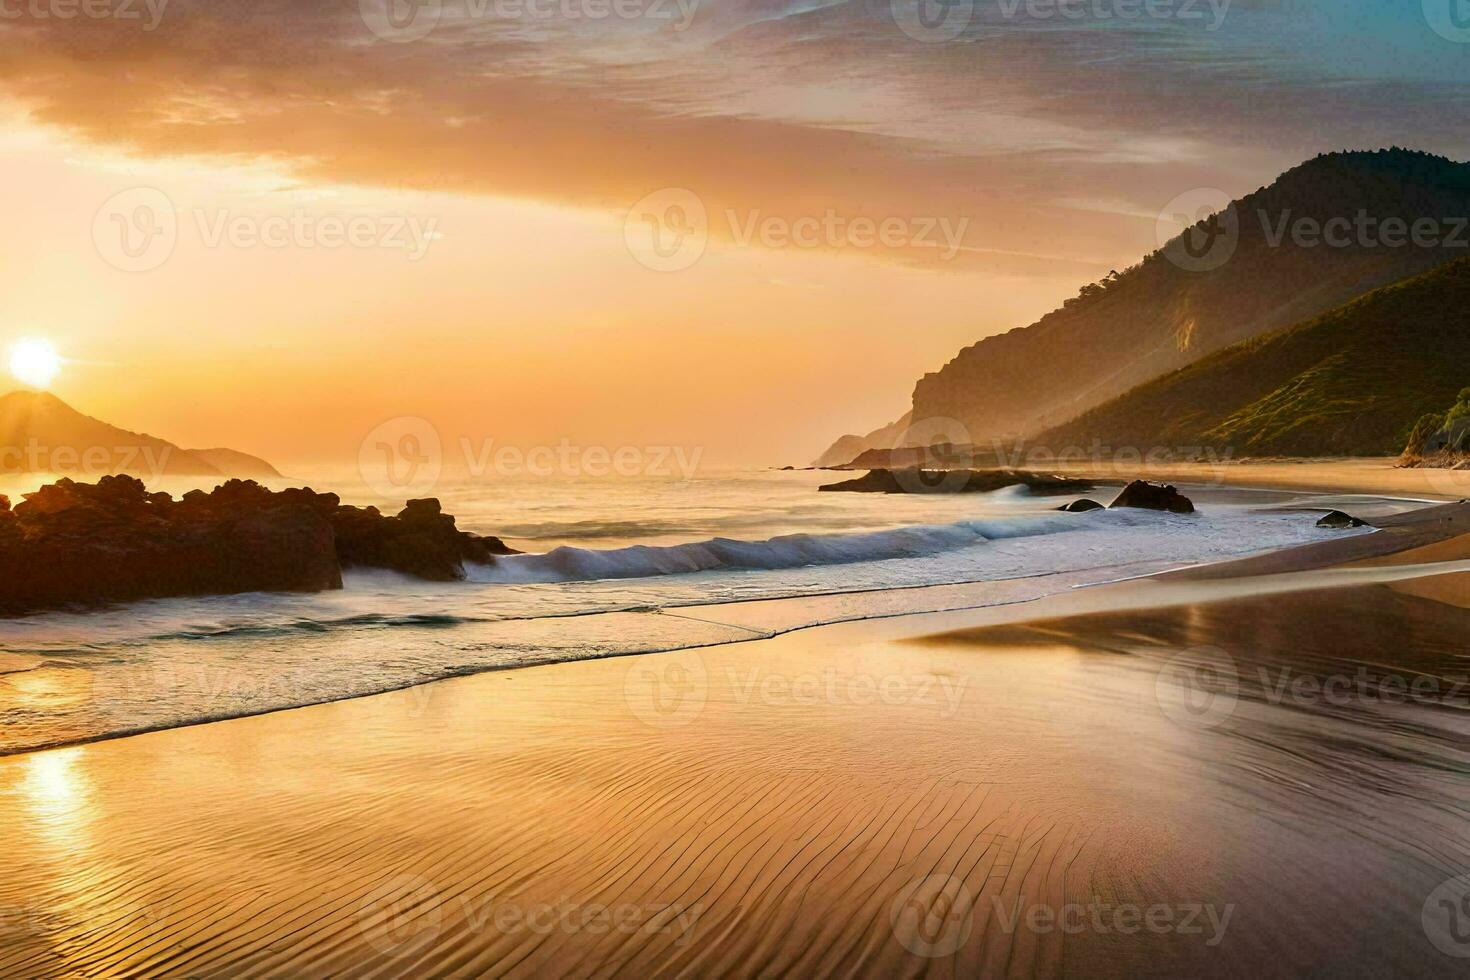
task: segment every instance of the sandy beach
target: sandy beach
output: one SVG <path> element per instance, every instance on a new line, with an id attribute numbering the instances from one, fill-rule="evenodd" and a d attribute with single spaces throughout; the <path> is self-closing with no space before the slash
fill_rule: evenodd
<path id="1" fill-rule="evenodd" d="M 0 974 L 11 976 L 1113 976 L 1458 975 L 1464 950 L 1436 895 L 1459 899 L 1468 866 L 1465 641 L 1470 623 L 1465 538 L 1441 533 L 1427 551 L 1324 570 L 1312 559 L 1258 578 L 1138 579 L 1000 607 L 838 624 L 718 647 L 497 672 L 337 703 L 0 759 Z"/>
<path id="2" fill-rule="evenodd" d="M 1034 463 L 1064 473 L 1081 475 L 1101 480 L 1142 478 L 1203 486 L 1227 486 L 1332 493 L 1407 497 L 1426 500 L 1459 500 L 1470 497 L 1470 469 L 1408 468 L 1399 466 L 1397 457 L 1298 459 L 1220 459 L 1216 461 L 1191 463 L 1138 463 L 1128 458 L 1103 465 L 1084 462 L 1072 462 L 1042 454 Z"/>

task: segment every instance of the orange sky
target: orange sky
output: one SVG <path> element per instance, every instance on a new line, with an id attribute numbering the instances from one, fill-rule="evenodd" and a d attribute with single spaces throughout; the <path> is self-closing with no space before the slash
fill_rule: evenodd
<path id="1" fill-rule="evenodd" d="M 428 417 L 447 437 L 519 445 L 698 445 L 708 461 L 803 463 L 840 433 L 876 427 L 904 412 L 914 380 L 980 337 L 1027 323 L 1090 281 L 1154 248 L 1156 212 L 1179 192 L 1206 186 L 1241 194 L 1319 149 L 1398 142 L 1454 154 L 1465 145 L 1463 121 L 1431 129 L 1413 110 L 1415 87 L 1442 86 L 1440 59 L 1465 52 L 1437 37 L 1414 68 L 1366 65 L 1350 103 L 1323 115 L 1318 92 L 1339 81 L 1333 63 L 1285 63 L 1269 107 L 1251 93 L 1262 39 L 1284 44 L 1281 26 L 1245 0 L 1216 33 L 1177 23 L 1167 52 L 1146 34 L 975 22 L 976 37 L 928 44 L 907 36 L 871 4 L 696 3 L 685 31 L 647 18 L 598 22 L 476 16 L 453 4 L 428 37 L 400 43 L 373 35 L 353 2 L 243 4 L 171 0 L 154 29 L 118 19 L 0 21 L 0 88 L 4 289 L 0 296 L 0 347 L 23 335 L 51 338 L 68 362 L 53 390 L 83 412 L 192 446 L 227 445 L 283 462 L 351 458 L 370 429 L 395 415 Z M 648 212 L 672 226 L 689 194 L 705 212 L 701 252 L 649 258 L 634 204 L 667 187 Z M 163 257 L 119 252 L 142 189 L 165 200 L 177 239 Z M 349 218 L 361 234 L 356 244 L 335 241 Z M 859 217 L 892 234 L 868 243 Z"/>

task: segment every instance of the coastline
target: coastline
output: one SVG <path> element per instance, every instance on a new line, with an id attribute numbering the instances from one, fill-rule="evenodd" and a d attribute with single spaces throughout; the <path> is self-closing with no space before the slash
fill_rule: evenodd
<path id="1" fill-rule="evenodd" d="M 249 598 L 213 632 L 193 627 L 213 604 L 207 601 L 159 621 L 177 623 L 174 633 L 147 630 L 98 648 L 96 618 L 80 617 L 70 630 L 85 629 L 88 646 L 78 649 L 65 639 L 47 644 L 14 639 L 10 646 L 24 661 L 19 670 L 0 674 L 0 688 L 15 704 L 7 729 L 0 733 L 0 755 L 104 740 L 412 688 L 443 679 L 554 662 L 614 657 L 731 643 L 837 622 L 986 606 L 1012 606 L 1053 594 L 1247 555 L 1291 541 L 1364 537 L 1364 532 L 1314 532 L 1310 514 L 1281 513 L 1243 526 L 1270 529 L 1265 538 L 1244 537 L 1234 521 L 1111 513 L 1090 518 L 1045 517 L 1082 527 L 1120 524 L 1124 531 L 1074 530 L 1036 553 L 1029 544 L 1010 558 L 1004 536 L 977 551 L 983 575 L 940 584 L 865 587 L 839 566 L 826 570 L 823 589 L 800 588 L 785 596 L 716 601 L 666 597 L 660 605 L 623 604 L 572 615 L 507 616 L 501 600 L 482 614 L 452 599 L 453 616 L 416 614 L 382 624 L 349 617 L 337 625 L 293 611 L 263 623 Z M 487 604 L 498 590 L 484 591 Z"/>
<path id="2" fill-rule="evenodd" d="M 480 674 L 364 698 L 0 759 L 0 832 L 18 845 L 0 852 L 0 905 L 29 910 L 0 946 L 0 972 L 37 976 L 83 973 L 560 975 L 953 971 L 956 975 L 1222 976 L 1329 965 L 1338 975 L 1433 974 L 1446 963 L 1418 922 L 1427 894 L 1470 858 L 1438 813 L 1470 802 L 1440 774 L 1465 760 L 1451 705 L 1392 701 L 1372 692 L 1361 704 L 1272 703 L 1269 685 L 1240 685 L 1227 718 L 1198 721 L 1168 687 L 1174 655 L 1218 647 L 1252 677 L 1241 650 L 1259 649 L 1292 678 L 1357 669 L 1358 649 L 1397 649 L 1390 637 L 1412 623 L 1416 650 L 1440 654 L 1374 670 L 1444 680 L 1470 612 L 1402 590 L 1424 581 L 1470 582 L 1464 536 L 1446 534 L 1408 565 L 1304 567 L 1267 577 L 1137 578 L 1001 607 L 866 619 L 711 647 Z M 1054 916 L 1076 906 L 1105 924 L 1074 933 L 1026 924 L 1033 905 Z M 1123 928 L 1115 909 L 1174 916 L 1167 932 Z M 1401 733 L 1387 758 L 1365 738 L 1382 727 Z M 1355 884 L 1325 895 L 1317 884 L 1324 865 Z M 1299 597 L 1289 604 L 1259 597 L 1288 589 Z"/>

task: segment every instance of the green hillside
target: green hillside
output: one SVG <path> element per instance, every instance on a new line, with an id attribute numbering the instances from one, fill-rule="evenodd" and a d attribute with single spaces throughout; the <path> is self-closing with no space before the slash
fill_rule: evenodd
<path id="1" fill-rule="evenodd" d="M 1318 318 L 1229 347 L 1190 366 L 1139 387 L 1035 438 L 1035 444 L 1054 448 L 1091 445 L 1095 440 L 1113 447 L 1182 449 L 1197 446 L 1245 455 L 1393 455 L 1403 451 L 1416 425 L 1426 414 L 1443 413 L 1470 381 L 1470 261 L 1469 257 L 1371 293 Z"/>

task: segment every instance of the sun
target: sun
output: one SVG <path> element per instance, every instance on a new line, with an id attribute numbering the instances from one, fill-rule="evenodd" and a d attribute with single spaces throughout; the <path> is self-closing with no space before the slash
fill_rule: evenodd
<path id="1" fill-rule="evenodd" d="M 49 386 L 61 368 L 62 359 L 50 342 L 41 339 L 27 338 L 17 342 L 10 348 L 9 365 L 11 373 L 24 384 L 43 389 Z"/>

